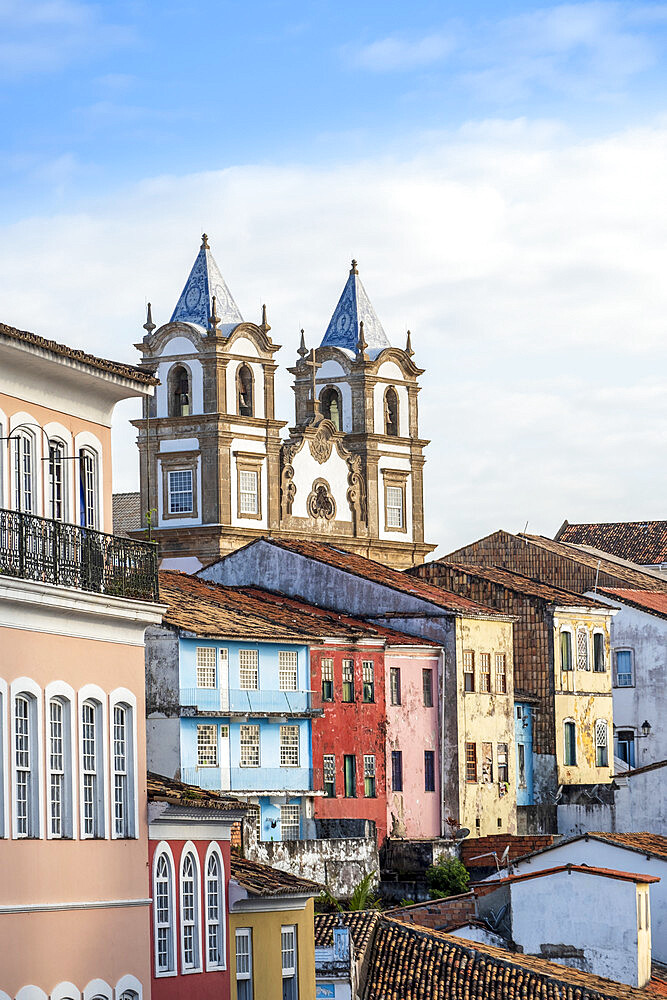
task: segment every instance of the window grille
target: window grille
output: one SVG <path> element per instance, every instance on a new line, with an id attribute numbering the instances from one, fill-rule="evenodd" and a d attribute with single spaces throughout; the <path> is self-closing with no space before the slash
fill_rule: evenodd
<path id="1" fill-rule="evenodd" d="M 374 703 L 374 663 L 371 659 L 370 661 L 362 661 L 363 696 L 363 703 Z"/>
<path id="2" fill-rule="evenodd" d="M 342 702 L 354 702 L 354 661 L 349 659 L 344 659 L 342 663 Z"/>
<path id="3" fill-rule="evenodd" d="M 258 497 L 258 473 L 255 471 L 239 471 L 240 514 L 253 515 L 257 515 L 259 510 Z"/>
<path id="4" fill-rule="evenodd" d="M 281 931 L 282 982 L 282 1000 L 297 1000 L 298 996 L 297 985 L 297 963 L 296 940 L 296 926 L 282 926 Z"/>
<path id="5" fill-rule="evenodd" d="M 332 658 L 323 658 L 321 661 L 322 683 L 322 701 L 333 701 L 333 664 L 334 662 Z"/>
<path id="6" fill-rule="evenodd" d="M 465 745 L 466 782 L 471 783 L 477 782 L 477 755 L 476 744 L 468 742 Z"/>
<path id="7" fill-rule="evenodd" d="M 280 690 L 291 691 L 296 691 L 298 687 L 298 659 L 296 651 L 281 651 L 279 653 L 279 684 Z"/>
<path id="8" fill-rule="evenodd" d="M 240 766 L 245 767 L 260 767 L 260 730 L 259 725 L 240 725 Z"/>
<path id="9" fill-rule="evenodd" d="M 216 665 L 216 649 L 213 647 L 197 647 L 196 652 L 196 682 L 198 688 L 214 688 L 217 686 Z"/>
<path id="10" fill-rule="evenodd" d="M 28 434 L 20 434 L 15 439 L 14 463 L 15 481 L 15 509 L 27 513 L 34 513 L 33 451 L 33 440 Z"/>
<path id="11" fill-rule="evenodd" d="M 17 832 L 18 837 L 29 837 L 35 834 L 35 821 L 33 797 L 34 787 L 32 737 L 33 722 L 30 698 L 25 695 L 18 695 L 15 700 L 15 765 Z"/>
<path id="12" fill-rule="evenodd" d="M 197 764 L 201 767 L 218 767 L 218 739 L 217 726 L 212 724 L 197 725 Z"/>
<path id="13" fill-rule="evenodd" d="M 258 841 L 260 838 L 260 809 L 259 805 L 250 804 L 247 807 L 246 815 L 244 821 L 248 829 L 255 837 Z"/>
<path id="14" fill-rule="evenodd" d="M 390 667 L 390 701 L 391 705 L 401 705 L 401 675 L 400 668 L 396 667 Z"/>
<path id="15" fill-rule="evenodd" d="M 423 668 L 422 673 L 423 703 L 425 707 L 433 707 L 433 672 L 431 668 Z"/>
<path id="16" fill-rule="evenodd" d="M 196 969 L 199 964 L 198 902 L 196 867 L 195 859 L 192 854 L 188 852 L 182 862 L 181 889 L 181 917 L 183 964 L 183 969 Z"/>
<path id="17" fill-rule="evenodd" d="M 193 473 L 191 469 L 168 471 L 168 505 L 170 514 L 193 513 Z"/>
<path id="18" fill-rule="evenodd" d="M 474 661 L 474 651 L 470 650 L 463 650 L 464 691 L 473 692 L 475 688 Z"/>
<path id="19" fill-rule="evenodd" d="M 507 688 L 506 654 L 502 653 L 495 654 L 496 682 L 496 693 L 501 694 L 507 694 Z"/>
<path id="20" fill-rule="evenodd" d="M 589 653 L 589 640 L 588 631 L 584 628 L 577 629 L 577 668 L 583 670 L 590 670 Z"/>
<path id="21" fill-rule="evenodd" d="M 335 797 L 336 793 L 335 784 L 335 780 L 336 776 L 335 771 L 335 755 L 323 755 L 323 781 L 325 797 Z"/>
<path id="22" fill-rule="evenodd" d="M 64 836 L 63 823 L 63 814 L 65 794 L 65 756 L 64 733 L 64 706 L 58 699 L 52 699 L 49 708 L 50 740 L 50 829 L 51 837 L 58 838 Z"/>
<path id="23" fill-rule="evenodd" d="M 560 636 L 561 669 L 564 671 L 568 671 L 572 670 L 572 637 L 570 631 L 561 631 Z"/>
<path id="24" fill-rule="evenodd" d="M 173 971 L 173 912 L 171 863 L 167 854 L 163 852 L 157 859 L 155 870 L 154 900 L 156 935 L 156 971 L 160 973 Z"/>
<path id="25" fill-rule="evenodd" d="M 209 967 L 219 967 L 224 965 L 223 906 L 223 889 L 221 877 L 220 861 L 216 853 L 211 853 L 208 859 L 206 873 L 207 937 L 207 963 Z"/>
<path id="26" fill-rule="evenodd" d="M 99 836 L 101 832 L 99 818 L 98 799 L 99 795 L 98 750 L 98 707 L 91 702 L 84 702 L 82 709 L 82 733 L 83 793 L 83 831 L 85 836 L 90 837 Z"/>
<path id="27" fill-rule="evenodd" d="M 238 928 L 236 932 L 236 962 L 237 1000 L 252 1000 L 253 995 L 252 976 L 252 932 L 250 928 Z"/>
<path id="28" fill-rule="evenodd" d="M 508 744 L 500 743 L 497 746 L 497 759 L 498 779 L 499 783 L 507 783 L 509 779 L 508 762 Z"/>
<path id="29" fill-rule="evenodd" d="M 240 688 L 246 690 L 258 690 L 258 650 L 239 650 L 239 668 Z"/>
<path id="30" fill-rule="evenodd" d="M 282 805 L 280 810 L 281 832 L 282 841 L 294 840 L 298 840 L 300 835 L 300 805 L 289 804 L 287 805 Z"/>
<path id="31" fill-rule="evenodd" d="M 395 792 L 403 792 L 403 778 L 402 755 L 402 751 L 392 751 L 391 757 L 392 773 L 392 790 Z"/>
<path id="32" fill-rule="evenodd" d="M 114 824 L 116 837 L 129 837 L 130 829 L 128 782 L 128 711 L 123 705 L 115 705 L 113 719 L 114 734 Z"/>
<path id="33" fill-rule="evenodd" d="M 81 449 L 79 454 L 80 476 L 80 524 L 90 528 L 96 528 L 97 524 L 97 463 L 96 456 L 86 449 Z"/>
<path id="34" fill-rule="evenodd" d="M 491 743 L 483 742 L 481 746 L 482 754 L 482 782 L 487 783 L 493 782 L 493 752 Z"/>
<path id="35" fill-rule="evenodd" d="M 424 788 L 426 792 L 435 792 L 435 752 L 432 750 L 424 750 Z"/>
<path id="36" fill-rule="evenodd" d="M 576 727 L 574 722 L 567 720 L 564 724 L 564 732 L 565 750 L 564 761 L 566 766 L 576 766 L 577 761 L 576 742 Z"/>
<path id="37" fill-rule="evenodd" d="M 299 766 L 299 726 L 280 725 L 280 760 L 281 766 Z"/>
<path id="38" fill-rule="evenodd" d="M 629 650 L 619 650 L 615 652 L 616 668 L 616 685 L 619 687 L 629 687 L 633 686 L 633 673 L 632 652 Z"/>
<path id="39" fill-rule="evenodd" d="M 49 441 L 49 465 L 48 469 L 49 481 L 49 514 L 52 519 L 62 521 L 64 517 L 64 444 L 58 441 Z"/>
<path id="40" fill-rule="evenodd" d="M 608 766 L 608 726 L 606 720 L 597 720 L 595 726 L 596 748 L 596 767 L 604 767 Z"/>
<path id="41" fill-rule="evenodd" d="M 488 653 L 480 653 L 480 691 L 488 694 L 491 690 L 491 655 Z"/>
<path id="42" fill-rule="evenodd" d="M 593 636 L 593 668 L 595 672 L 605 672 L 605 649 L 604 634 L 596 631 Z"/>
<path id="43" fill-rule="evenodd" d="M 404 491 L 402 487 L 392 486 L 386 486 L 386 522 L 387 528 L 394 528 L 403 529 L 403 523 Z"/>
<path id="44" fill-rule="evenodd" d="M 376 793 L 376 778 L 375 755 L 364 755 L 363 761 L 364 767 L 364 791 L 365 797 L 375 797 Z"/>

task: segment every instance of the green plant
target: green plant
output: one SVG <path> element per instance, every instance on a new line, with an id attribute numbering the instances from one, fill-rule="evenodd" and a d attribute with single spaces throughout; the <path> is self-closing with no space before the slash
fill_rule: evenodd
<path id="1" fill-rule="evenodd" d="M 436 864 L 427 869 L 426 873 L 431 899 L 443 898 L 467 892 L 470 879 L 470 875 L 461 861 L 457 858 L 447 858 L 441 855 Z"/>
<path id="2" fill-rule="evenodd" d="M 347 903 L 347 909 L 350 911 L 356 911 L 379 908 L 379 899 L 372 890 L 372 884 L 376 874 L 375 870 L 371 870 L 365 875 L 355 887 Z"/>

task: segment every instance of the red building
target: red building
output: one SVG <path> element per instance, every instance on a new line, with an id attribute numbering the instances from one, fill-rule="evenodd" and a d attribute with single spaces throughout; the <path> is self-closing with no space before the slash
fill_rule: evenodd
<path id="1" fill-rule="evenodd" d="M 152 964 L 151 993 L 153 1000 L 230 1000 L 230 955 L 228 935 L 228 904 L 230 869 L 230 845 L 232 825 L 243 817 L 246 807 L 237 800 L 149 773 L 148 778 L 150 895 L 153 901 L 151 910 Z"/>

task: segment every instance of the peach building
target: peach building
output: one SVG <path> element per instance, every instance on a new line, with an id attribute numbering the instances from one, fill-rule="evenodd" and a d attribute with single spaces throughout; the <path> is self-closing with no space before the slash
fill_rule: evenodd
<path id="1" fill-rule="evenodd" d="M 148 833 L 145 807 L 144 629 L 161 620 L 162 609 L 156 602 L 156 556 L 150 544 L 112 536 L 110 426 L 114 404 L 127 397 L 152 395 L 156 381 L 143 369 L 106 361 L 0 324 L 0 870 L 0 1000 L 82 1000 L 134 1000 L 150 996 L 150 903 L 147 890 Z"/>

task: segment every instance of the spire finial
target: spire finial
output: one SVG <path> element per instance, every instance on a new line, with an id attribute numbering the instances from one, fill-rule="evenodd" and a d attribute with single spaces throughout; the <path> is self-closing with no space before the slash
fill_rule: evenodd
<path id="1" fill-rule="evenodd" d="M 357 261 L 354 259 L 352 259 L 351 264 L 350 274 L 358 275 L 357 265 Z"/>
<path id="2" fill-rule="evenodd" d="M 211 315 L 209 318 L 209 332 L 213 335 L 218 335 L 218 327 L 221 321 L 217 314 L 216 296 L 212 296 L 212 302 Z"/>
<path id="3" fill-rule="evenodd" d="M 409 357 L 413 357 L 414 353 L 415 353 L 412 348 L 411 341 L 411 333 L 408 329 L 407 334 L 406 346 L 405 350 Z"/>
<path id="4" fill-rule="evenodd" d="M 305 332 L 302 328 L 300 332 L 301 334 L 300 345 L 297 352 L 302 361 L 308 353 L 305 344 Z"/>
<path id="5" fill-rule="evenodd" d="M 210 249 L 208 242 L 208 237 L 206 233 L 203 233 L 201 239 L 202 237 L 202 241 L 201 248 L 199 249 L 203 249 L 207 250 Z"/>
<path id="6" fill-rule="evenodd" d="M 266 334 L 271 328 L 268 322 L 267 315 L 267 308 L 266 304 L 262 304 L 262 328 Z"/>
<path id="7" fill-rule="evenodd" d="M 366 351 L 368 346 L 365 340 L 364 333 L 364 323 L 362 319 L 359 324 L 359 336 L 357 344 L 357 361 L 369 361 Z"/>
<path id="8" fill-rule="evenodd" d="M 150 336 L 156 327 L 152 319 L 151 303 L 149 302 L 147 305 L 147 318 L 146 323 L 142 326 L 147 332 L 149 336 Z"/>

